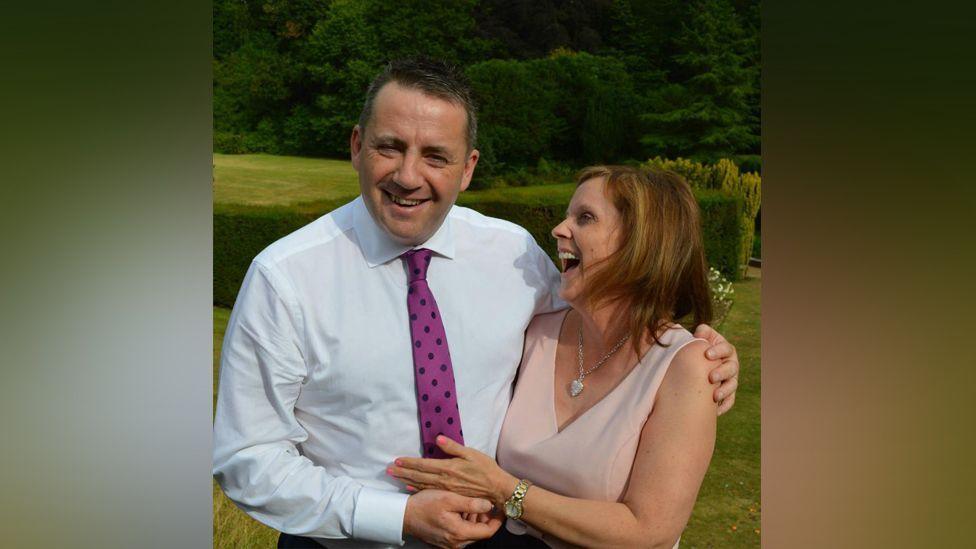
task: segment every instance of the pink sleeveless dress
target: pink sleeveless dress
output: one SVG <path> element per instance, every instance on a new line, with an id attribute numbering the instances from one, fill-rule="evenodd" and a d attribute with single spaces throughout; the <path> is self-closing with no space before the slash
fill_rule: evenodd
<path id="1" fill-rule="evenodd" d="M 537 316 L 527 329 L 523 356 L 517 385 L 501 431 L 497 454 L 498 463 L 513 476 L 527 479 L 548 490 L 570 497 L 618 502 L 623 498 L 635 457 L 641 431 L 653 407 L 656 395 L 672 359 L 681 348 L 696 338 L 681 326 L 670 329 L 660 339 L 667 347 L 655 344 L 614 390 L 559 432 L 554 407 L 554 368 L 558 337 L 567 310 Z M 507 520 L 506 527 L 514 534 L 531 534 L 555 548 L 572 547 L 556 538 L 543 534 L 522 521 Z"/>

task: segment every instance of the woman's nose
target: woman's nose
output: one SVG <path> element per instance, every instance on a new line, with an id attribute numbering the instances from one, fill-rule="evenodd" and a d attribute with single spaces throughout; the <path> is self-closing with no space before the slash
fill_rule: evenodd
<path id="1" fill-rule="evenodd" d="M 551 234 L 554 238 L 558 239 L 563 238 L 570 238 L 567 226 L 569 220 L 565 220 L 559 224 L 552 229 Z"/>

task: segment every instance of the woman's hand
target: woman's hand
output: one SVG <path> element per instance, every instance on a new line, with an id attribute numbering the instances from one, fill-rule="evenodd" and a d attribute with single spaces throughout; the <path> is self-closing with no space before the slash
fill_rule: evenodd
<path id="1" fill-rule="evenodd" d="M 402 457 L 395 460 L 394 465 L 387 469 L 388 474 L 404 482 L 411 491 L 433 488 L 442 489 L 466 496 L 487 498 L 500 508 L 509 497 L 516 487 L 519 480 L 502 470 L 492 458 L 478 451 L 466 447 L 442 435 L 436 438 L 436 443 L 445 453 L 456 457 L 449 459 L 433 459 Z"/>

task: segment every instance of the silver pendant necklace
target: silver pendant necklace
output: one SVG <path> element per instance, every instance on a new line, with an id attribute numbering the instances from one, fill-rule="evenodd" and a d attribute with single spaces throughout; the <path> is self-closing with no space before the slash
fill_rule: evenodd
<path id="1" fill-rule="evenodd" d="M 583 357 L 584 355 L 582 325 L 578 330 L 578 362 L 579 374 L 577 378 L 570 383 L 570 393 L 572 397 L 577 397 L 584 390 L 584 378 L 596 370 L 606 362 L 628 339 L 629 335 L 625 336 L 616 343 L 611 350 L 598 361 L 593 367 L 588 370 L 584 370 Z"/>

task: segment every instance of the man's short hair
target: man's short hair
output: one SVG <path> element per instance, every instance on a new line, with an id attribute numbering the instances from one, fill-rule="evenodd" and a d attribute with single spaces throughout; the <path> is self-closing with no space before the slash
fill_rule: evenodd
<path id="1" fill-rule="evenodd" d="M 365 129 L 371 118 L 374 102 L 377 94 L 387 83 L 394 82 L 406 88 L 418 90 L 427 95 L 441 99 L 464 108 L 467 116 L 467 145 L 469 150 L 474 149 L 477 138 L 477 123 L 476 110 L 468 82 L 463 74 L 455 65 L 429 58 L 411 58 L 391 61 L 369 86 L 358 123 L 361 129 Z"/>

